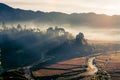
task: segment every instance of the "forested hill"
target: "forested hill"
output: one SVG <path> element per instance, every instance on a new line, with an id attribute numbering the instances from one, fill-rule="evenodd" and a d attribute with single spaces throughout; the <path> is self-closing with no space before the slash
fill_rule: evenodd
<path id="1" fill-rule="evenodd" d="M 2 63 L 4 69 L 10 69 L 30 65 L 40 60 L 40 59 L 44 59 L 42 60 L 52 57 L 54 57 L 53 62 L 56 61 L 64 60 L 80 56 L 83 56 L 91 53 L 88 52 L 92 50 L 89 49 L 91 49 L 87 43 L 86 39 L 84 38 L 84 34 L 80 32 L 75 38 L 68 32 L 63 28 L 55 27 L 56 28 L 50 27 L 44 32 L 37 28 L 31 29 L 33 28 L 26 29 L 26 27 L 24 28 L 23 29 L 19 23 L 17 27 L 7 28 L 8 27 L 3 28 L 0 32 L 0 48 L 2 52 L 2 56 L 1 56 L 3 65 Z"/>
<path id="2" fill-rule="evenodd" d="M 62 25 L 66 24 L 78 26 L 86 26 L 99 27 L 99 28 L 102 26 L 110 27 L 108 26 L 116 27 L 118 28 L 120 24 L 120 16 L 118 15 L 109 16 L 104 14 L 97 14 L 92 12 L 90 13 L 75 13 L 69 14 L 58 12 L 47 12 L 39 11 L 25 10 L 17 8 L 13 8 L 5 4 L 1 3 L 0 4 L 0 21 L 4 21 L 8 23 L 9 22 L 16 22 L 20 21 L 18 22 L 32 21 L 34 23 L 42 23 L 47 24 Z"/>

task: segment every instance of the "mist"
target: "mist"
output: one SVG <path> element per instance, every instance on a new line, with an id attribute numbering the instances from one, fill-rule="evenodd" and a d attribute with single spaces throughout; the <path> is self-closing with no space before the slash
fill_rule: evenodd
<path id="1" fill-rule="evenodd" d="M 69 24 L 63 24 L 65 25 L 57 24 L 51 24 L 53 23 L 49 24 L 41 23 L 35 23 L 34 21 L 30 21 L 28 22 L 22 22 L 10 23 L 6 23 L 6 26 L 10 27 L 17 26 L 17 24 L 21 24 L 22 27 L 26 26 L 28 29 L 31 28 L 38 28 L 42 31 L 45 32 L 47 28 L 52 27 L 58 26 L 59 27 L 66 29 L 66 31 L 67 31 L 73 35 L 75 37 L 79 32 L 83 32 L 85 35 L 86 39 L 90 40 L 105 41 L 120 41 L 120 28 L 118 28 L 114 27 L 116 28 L 112 27 L 113 28 L 99 27 L 101 28 L 95 27 L 96 28 L 89 26 L 74 26 L 76 25 L 72 26 Z M 2 21 L 0 25 L 2 26 Z"/>

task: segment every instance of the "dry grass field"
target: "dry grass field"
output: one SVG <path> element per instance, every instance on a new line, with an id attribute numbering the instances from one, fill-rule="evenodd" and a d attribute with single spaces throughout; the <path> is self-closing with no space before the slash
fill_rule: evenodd
<path id="1" fill-rule="evenodd" d="M 106 71 L 111 75 L 112 79 L 113 80 L 120 80 L 120 53 L 109 53 L 111 52 L 107 53 L 107 55 L 98 56 L 95 58 L 99 59 L 97 60 L 97 64 L 101 65 L 105 65 L 105 69 L 104 67 L 105 71 Z"/>
<path id="2" fill-rule="evenodd" d="M 113 54 L 112 53 L 110 62 L 106 65 L 105 70 L 106 68 L 106 71 L 110 73 L 112 77 L 112 80 L 120 80 L 120 53 L 118 54 Z"/>
<path id="3" fill-rule="evenodd" d="M 85 68 L 81 67 L 81 65 L 85 65 L 85 58 L 83 57 L 80 58 L 76 58 L 60 62 L 59 62 L 55 64 L 53 64 L 49 66 L 47 66 L 39 70 L 35 71 L 33 71 L 33 75 L 37 77 L 50 76 L 59 75 L 67 73 L 71 73 L 73 71 L 77 71 L 82 70 Z M 106 71 L 111 75 L 112 79 L 113 80 L 120 80 L 120 63 L 119 58 L 120 60 L 120 55 L 119 53 L 115 54 L 117 53 L 111 53 L 109 52 L 104 55 L 101 55 L 96 57 L 96 64 L 102 65 L 106 65 L 105 66 L 104 70 Z"/>
<path id="4" fill-rule="evenodd" d="M 33 75 L 36 76 L 40 76 L 38 77 L 43 76 L 49 76 L 58 75 L 66 73 L 73 71 L 81 70 L 84 68 L 80 66 L 84 65 L 84 62 L 85 58 L 83 57 L 80 58 L 77 58 L 64 61 L 56 63 L 57 64 L 53 64 L 49 66 L 46 66 L 45 68 L 35 71 L 33 71 Z"/>

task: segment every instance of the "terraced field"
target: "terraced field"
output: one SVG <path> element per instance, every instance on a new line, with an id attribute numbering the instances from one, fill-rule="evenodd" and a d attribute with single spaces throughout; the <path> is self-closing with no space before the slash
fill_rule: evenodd
<path id="1" fill-rule="evenodd" d="M 55 64 L 53 64 L 49 66 L 47 66 L 39 70 L 35 71 L 33 71 L 33 75 L 37 77 L 44 77 L 48 78 L 50 76 L 65 77 L 67 77 L 75 75 L 80 74 L 84 72 L 85 72 L 85 61 L 84 63 L 85 59 L 86 58 L 82 57 L 80 58 L 76 58 L 68 60 L 61 62 L 59 62 Z"/>
<path id="2" fill-rule="evenodd" d="M 70 78 L 68 77 L 74 76 L 85 73 L 86 71 L 85 61 L 85 57 L 79 57 L 81 58 L 76 58 L 60 62 L 47 66 L 45 66 L 45 67 L 35 71 L 33 71 L 33 74 L 34 76 L 39 78 L 40 79 L 45 80 L 53 78 L 55 80 L 56 80 L 60 78 Z M 119 53 L 107 52 L 105 54 L 97 56 L 96 57 L 95 62 L 96 60 L 96 64 L 99 68 L 99 66 L 103 66 L 104 70 L 105 71 L 109 73 L 112 79 L 113 80 L 120 80 L 120 63 L 119 58 L 120 60 L 120 55 Z M 86 80 L 86 76 L 82 76 L 77 76 L 77 79 L 74 80 L 80 80 L 78 79 L 84 78 Z M 89 76 L 87 76 L 87 77 L 91 77 Z"/>

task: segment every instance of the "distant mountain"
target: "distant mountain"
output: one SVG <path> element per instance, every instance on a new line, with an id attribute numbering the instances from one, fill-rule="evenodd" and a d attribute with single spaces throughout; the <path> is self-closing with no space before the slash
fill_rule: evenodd
<path id="1" fill-rule="evenodd" d="M 5 11 L 9 10 L 13 10 L 13 8 L 8 6 L 8 5 L 1 3 L 0 4 L 0 10 L 2 11 L 3 10 L 7 10 Z"/>
<path id="2" fill-rule="evenodd" d="M 33 21 L 34 23 L 38 23 L 53 24 L 59 24 L 61 25 L 66 24 L 78 26 L 93 26 L 97 27 L 95 26 L 99 27 L 103 26 L 105 27 L 114 26 L 119 27 L 120 23 L 120 16 L 118 15 L 110 16 L 103 14 L 87 13 L 75 13 L 69 14 L 58 12 L 48 12 L 36 11 L 36 12 L 31 10 L 27 10 L 17 9 L 10 7 L 8 5 L 1 3 L 0 4 L 0 21 L 10 22 L 25 21 Z"/>

